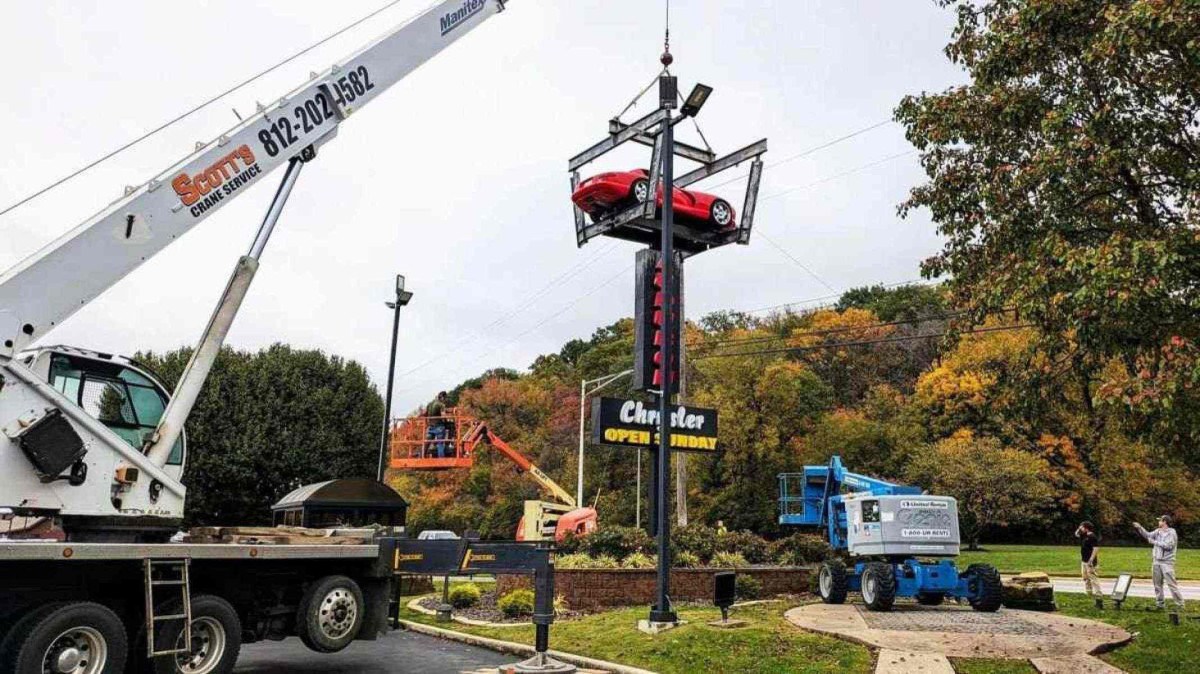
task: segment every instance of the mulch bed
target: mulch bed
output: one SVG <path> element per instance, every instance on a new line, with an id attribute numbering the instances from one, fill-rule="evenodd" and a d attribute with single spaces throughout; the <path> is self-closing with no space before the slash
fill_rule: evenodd
<path id="1" fill-rule="evenodd" d="M 498 594 L 494 591 L 487 591 L 482 594 L 479 602 L 474 606 L 463 609 L 456 608 L 452 611 L 454 616 L 472 620 L 503 624 L 526 624 L 530 622 L 531 616 L 511 618 L 503 613 L 497 606 Z M 440 593 L 435 596 L 427 596 L 420 599 L 418 603 L 424 608 L 435 611 L 442 601 Z M 567 610 L 560 612 L 556 615 L 556 620 L 569 619 L 581 616 L 583 612 Z"/>

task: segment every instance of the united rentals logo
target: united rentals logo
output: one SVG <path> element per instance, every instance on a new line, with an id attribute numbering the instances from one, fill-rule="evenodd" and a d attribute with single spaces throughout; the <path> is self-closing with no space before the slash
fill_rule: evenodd
<path id="1" fill-rule="evenodd" d="M 452 12 L 449 12 L 440 18 L 441 35 L 444 36 L 456 28 L 468 19 L 483 10 L 486 4 L 486 0 L 465 0 L 460 8 Z"/>

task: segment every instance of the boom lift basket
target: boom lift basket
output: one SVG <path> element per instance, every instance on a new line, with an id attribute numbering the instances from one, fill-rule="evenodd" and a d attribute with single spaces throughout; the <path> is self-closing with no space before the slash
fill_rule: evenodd
<path id="1" fill-rule="evenodd" d="M 442 470 L 462 468 L 470 468 L 473 464 L 470 444 L 465 442 L 479 421 L 451 407 L 444 415 L 434 417 L 419 415 L 406 418 L 393 425 L 389 440 L 391 461 L 389 466 L 394 469 L 417 470 Z M 444 435 L 437 431 L 444 428 Z"/>
<path id="2" fill-rule="evenodd" d="M 720 158 L 711 151 L 676 142 L 674 155 L 700 163 L 699 168 L 675 177 L 673 187 L 681 189 L 746 162 L 751 162 L 741 218 L 736 228 L 714 231 L 691 226 L 677 219 L 673 228 L 675 249 L 685 257 L 733 243 L 747 245 L 750 240 L 763 168 L 762 156 L 767 150 L 767 140 L 763 139 Z M 661 221 L 657 214 L 657 188 L 648 191 L 647 200 L 592 220 L 579 206 L 573 207 L 577 245 L 581 247 L 599 235 L 656 246 L 661 240 Z M 629 141 L 652 147 L 648 182 L 653 186 L 661 186 L 660 170 L 663 147 L 663 127 L 670 119 L 669 110 L 657 110 L 629 124 L 614 119 L 610 121 L 609 136 L 569 160 L 572 195 L 581 184 L 580 169 Z"/>

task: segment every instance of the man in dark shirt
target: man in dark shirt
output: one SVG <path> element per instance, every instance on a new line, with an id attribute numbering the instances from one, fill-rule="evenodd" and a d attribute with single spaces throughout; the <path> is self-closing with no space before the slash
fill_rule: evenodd
<path id="1" fill-rule="evenodd" d="M 1101 589 L 1097 573 L 1099 545 L 1099 539 L 1094 526 L 1091 522 L 1086 521 L 1081 523 L 1075 532 L 1075 536 L 1080 539 L 1081 571 L 1086 593 L 1094 598 L 1097 609 L 1103 609 L 1103 593 Z"/>
<path id="2" fill-rule="evenodd" d="M 439 458 L 444 458 L 446 451 L 447 422 L 445 418 L 447 393 L 443 391 L 438 393 L 437 398 L 426 407 L 426 417 L 428 418 L 427 433 L 427 443 L 432 445 L 433 453 Z"/>

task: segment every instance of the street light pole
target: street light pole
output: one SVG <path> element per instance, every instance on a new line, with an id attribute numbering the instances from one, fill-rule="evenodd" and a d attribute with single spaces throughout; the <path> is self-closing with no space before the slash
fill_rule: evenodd
<path id="1" fill-rule="evenodd" d="M 581 380 L 579 414 L 578 455 L 576 501 L 577 507 L 582 507 L 583 503 L 584 483 L 584 455 L 585 439 L 584 441 L 585 421 L 586 381 Z"/>
<path id="2" fill-rule="evenodd" d="M 584 502 L 584 488 L 583 484 L 584 476 L 585 424 L 585 402 L 587 397 L 596 393 L 623 377 L 632 374 L 634 370 L 630 369 L 617 373 L 589 380 L 581 380 L 578 449 L 578 462 L 576 500 L 578 506 L 582 507 Z M 589 391 L 587 385 L 597 384 Z"/>
<path id="3" fill-rule="evenodd" d="M 396 298 L 394 302 L 386 302 L 387 307 L 393 309 L 394 315 L 386 390 L 382 437 L 381 438 L 377 474 L 377 481 L 383 482 L 385 474 L 391 427 L 391 415 L 393 391 L 400 313 L 401 308 L 409 303 L 414 294 L 405 290 L 405 277 L 397 274 L 396 281 Z"/>

